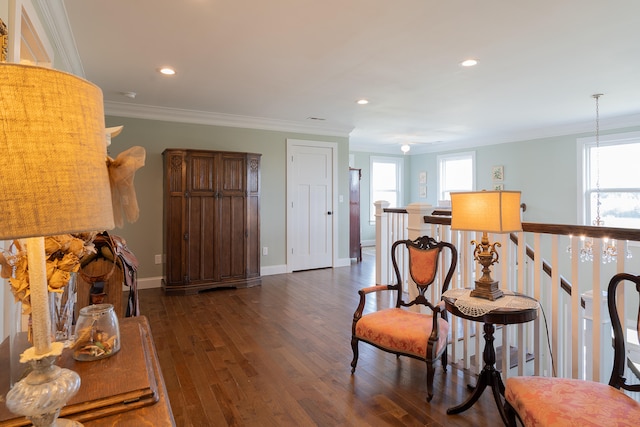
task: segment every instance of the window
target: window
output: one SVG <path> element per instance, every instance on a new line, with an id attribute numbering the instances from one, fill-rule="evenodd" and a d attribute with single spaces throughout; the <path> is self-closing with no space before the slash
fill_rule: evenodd
<path id="1" fill-rule="evenodd" d="M 585 224 L 594 225 L 598 215 L 597 196 L 599 188 L 600 198 L 599 218 L 607 227 L 640 228 L 640 176 L 635 171 L 637 160 L 640 156 L 640 132 L 601 136 L 598 150 L 595 138 L 582 138 L 577 141 L 582 149 L 583 166 L 582 189 L 582 217 Z"/>
<path id="2" fill-rule="evenodd" d="M 402 178 L 403 174 L 402 169 L 404 159 L 397 157 L 378 157 L 372 156 L 370 159 L 371 181 L 370 190 L 370 198 L 371 202 L 370 209 L 370 221 L 375 223 L 375 209 L 374 202 L 383 200 L 389 202 L 389 208 L 400 207 L 403 202 L 402 191 Z"/>
<path id="3" fill-rule="evenodd" d="M 441 155 L 437 157 L 438 165 L 438 205 L 442 204 L 442 201 L 451 201 L 450 193 L 457 191 L 473 191 L 475 188 L 475 152 L 466 152 L 447 155 Z"/>

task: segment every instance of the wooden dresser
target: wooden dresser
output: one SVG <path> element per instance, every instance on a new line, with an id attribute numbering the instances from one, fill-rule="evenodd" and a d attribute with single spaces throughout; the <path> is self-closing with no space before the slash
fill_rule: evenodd
<path id="1" fill-rule="evenodd" d="M 121 350 L 111 357 L 91 362 L 78 362 L 73 359 L 71 349 L 65 349 L 56 365 L 73 370 L 79 374 L 81 379 L 80 389 L 61 411 L 61 418 L 77 420 L 87 427 L 104 427 L 108 426 L 129 427 L 149 426 L 160 427 L 176 426 L 174 420 L 147 317 L 141 316 L 120 319 L 121 343 Z M 0 389 L 3 400 L 9 388 L 9 348 L 8 339 L 0 347 Z M 32 424 L 23 417 L 11 413 L 2 402 L 0 406 L 0 426 L 28 426 Z M 21 337 L 23 344 L 26 337 Z"/>
<path id="2" fill-rule="evenodd" d="M 259 228 L 260 196 L 260 154 L 180 149 L 168 149 L 163 152 L 164 162 L 164 203 L 163 210 L 165 262 L 163 288 L 167 294 L 191 294 L 202 290 L 220 287 L 246 287 L 260 284 L 260 232 Z"/>

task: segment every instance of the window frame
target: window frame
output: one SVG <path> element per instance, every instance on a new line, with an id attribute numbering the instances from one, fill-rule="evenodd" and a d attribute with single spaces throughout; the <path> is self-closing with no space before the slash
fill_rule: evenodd
<path id="1" fill-rule="evenodd" d="M 461 152 L 448 154 L 442 154 L 437 156 L 438 177 L 437 184 L 437 199 L 436 201 L 439 206 L 444 201 L 450 202 L 450 195 L 448 199 L 443 195 L 444 190 L 449 192 L 452 190 L 446 189 L 445 168 L 446 163 L 450 161 L 466 159 L 470 159 L 472 163 L 472 169 L 471 174 L 472 180 L 471 185 L 471 189 L 466 191 L 475 191 L 476 187 L 476 155 L 475 151 L 469 151 L 465 152 Z M 464 191 L 460 189 L 459 191 Z"/>
<path id="2" fill-rule="evenodd" d="M 596 136 L 577 138 L 577 146 L 579 162 L 578 184 L 577 199 L 578 219 L 579 223 L 586 225 L 593 225 L 591 217 L 595 220 L 596 214 L 590 212 L 590 196 L 598 190 L 590 186 L 590 161 L 591 149 L 596 147 Z M 599 136 L 599 143 L 600 147 L 606 146 L 632 144 L 640 144 L 640 131 L 633 132 L 619 133 Z M 640 187 L 618 188 L 604 188 L 600 185 L 600 193 L 615 192 L 621 192 L 640 193 Z M 604 226 L 610 226 L 608 223 Z"/>
<path id="3" fill-rule="evenodd" d="M 396 165 L 396 189 L 397 207 L 401 207 L 404 202 L 403 186 L 404 166 L 404 157 L 384 156 L 370 156 L 370 177 L 369 194 L 371 202 L 369 208 L 370 212 L 369 221 L 371 224 L 375 223 L 375 204 L 374 195 L 375 191 L 374 186 L 374 163 L 391 163 Z"/>

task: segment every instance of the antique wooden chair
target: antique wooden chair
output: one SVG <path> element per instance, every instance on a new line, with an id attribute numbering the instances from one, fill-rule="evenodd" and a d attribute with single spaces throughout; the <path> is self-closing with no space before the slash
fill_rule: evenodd
<path id="1" fill-rule="evenodd" d="M 441 357 L 444 371 L 447 367 L 447 341 L 449 329 L 446 310 L 441 300 L 430 302 L 426 292 L 436 279 L 442 250 L 447 247 L 450 252 L 448 271 L 441 285 L 440 293 L 447 290 L 457 264 L 457 250 L 452 244 L 445 242 L 437 242 L 429 236 L 424 236 L 414 240 L 402 240 L 392 243 L 391 256 L 397 282 L 392 285 L 376 285 L 359 290 L 360 300 L 353 319 L 351 344 L 353 352 L 352 369 L 353 375 L 358 359 L 358 343 L 362 341 L 388 352 L 411 357 L 425 361 L 427 366 L 427 401 L 433 398 L 433 382 L 436 360 Z M 417 290 L 417 297 L 405 303 L 402 286 L 403 282 L 397 260 L 397 252 L 405 247 L 408 251 L 409 271 Z M 395 291 L 395 306 L 364 314 L 367 294 Z M 427 313 L 418 312 L 408 308 L 413 306 L 428 307 Z"/>
<path id="2" fill-rule="evenodd" d="M 627 384 L 624 375 L 626 357 L 625 346 L 625 337 L 616 306 L 616 289 L 621 282 L 627 281 L 635 283 L 635 289 L 640 295 L 640 277 L 624 273 L 619 273 L 612 277 L 608 287 L 608 307 L 614 334 L 614 361 L 611 376 L 608 384 L 577 379 L 530 376 L 512 377 L 507 379 L 505 387 L 505 413 L 510 426 L 516 426 L 516 415 L 524 426 L 545 426 L 549 425 L 566 426 L 636 426 L 640 424 L 640 404 L 619 389 L 640 392 L 640 384 Z M 640 328 L 640 304 L 637 314 L 637 328 Z"/>

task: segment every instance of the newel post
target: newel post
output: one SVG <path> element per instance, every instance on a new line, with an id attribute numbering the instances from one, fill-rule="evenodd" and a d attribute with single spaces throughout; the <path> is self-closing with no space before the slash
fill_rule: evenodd
<path id="1" fill-rule="evenodd" d="M 431 229 L 431 225 L 424 222 L 424 216 L 431 215 L 435 209 L 431 204 L 423 203 L 412 203 L 406 207 L 409 216 L 407 229 L 408 231 L 408 237 L 410 240 L 414 240 L 419 237 L 425 235 L 430 235 Z"/>
<path id="2" fill-rule="evenodd" d="M 388 223 L 388 214 L 383 210 L 390 205 L 389 201 L 374 201 L 375 210 L 376 242 L 376 284 L 388 284 L 389 272 L 389 262 L 386 261 L 389 257 L 391 244 L 390 239 Z"/>

